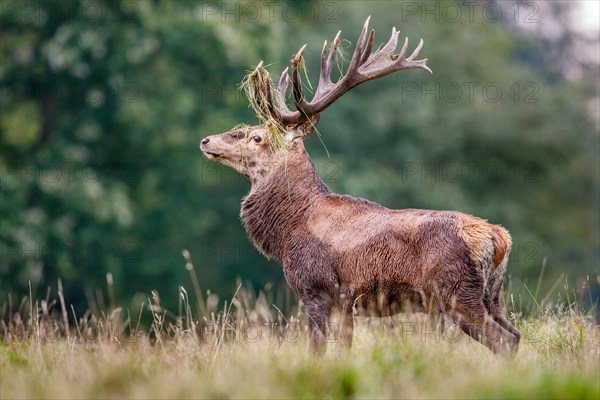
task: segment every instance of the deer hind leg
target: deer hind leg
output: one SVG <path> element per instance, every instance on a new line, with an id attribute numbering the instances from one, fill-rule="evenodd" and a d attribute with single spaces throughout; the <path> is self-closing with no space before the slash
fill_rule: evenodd
<path id="1" fill-rule="evenodd" d="M 499 292 L 492 300 L 490 306 L 489 312 L 494 321 L 500 325 L 503 328 L 510 332 L 510 333 L 516 337 L 515 352 L 518 348 L 518 346 L 521 336 L 520 332 L 506 319 L 501 310 L 499 299 Z"/>
<path id="2" fill-rule="evenodd" d="M 494 352 L 508 356 L 516 351 L 518 344 L 518 338 L 495 320 L 494 316 L 488 309 L 491 302 L 488 297 L 489 281 L 472 272 L 471 279 L 464 279 L 459 276 L 452 279 L 448 279 L 444 282 L 438 281 L 437 283 L 441 297 L 444 311 L 465 333 L 484 345 Z"/>
<path id="3" fill-rule="evenodd" d="M 458 307 L 451 312 L 451 316 L 464 332 L 474 339 L 481 343 L 497 354 L 507 356 L 511 356 L 516 352 L 518 345 L 518 338 L 512 333 L 497 323 L 491 315 L 487 313 L 483 304 L 480 304 L 474 307 Z"/>
<path id="4" fill-rule="evenodd" d="M 494 268 L 491 274 L 489 293 L 491 294 L 489 298 L 489 312 L 493 320 L 516 337 L 517 341 L 515 348 L 515 352 L 521 336 L 519 331 L 504 317 L 500 305 L 500 296 L 502 291 L 503 283 L 506 272 L 508 261 L 508 253 L 498 266 Z"/>

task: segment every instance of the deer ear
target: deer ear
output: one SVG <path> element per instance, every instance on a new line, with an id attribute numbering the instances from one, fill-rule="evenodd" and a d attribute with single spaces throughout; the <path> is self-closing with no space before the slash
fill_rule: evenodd
<path id="1" fill-rule="evenodd" d="M 319 114 L 306 121 L 294 126 L 288 128 L 287 133 L 289 140 L 300 139 L 304 140 L 309 137 L 315 130 L 317 124 L 319 120 Z"/>

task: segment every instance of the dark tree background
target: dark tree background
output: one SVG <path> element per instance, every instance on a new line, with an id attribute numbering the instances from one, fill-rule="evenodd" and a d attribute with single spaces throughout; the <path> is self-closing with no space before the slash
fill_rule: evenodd
<path id="1" fill-rule="evenodd" d="M 377 42 L 386 41 L 393 25 L 401 29 L 413 49 L 421 36 L 425 39 L 424 55 L 435 74 L 406 70 L 355 89 L 323 114 L 319 127 L 323 143 L 314 135 L 307 144 L 321 175 L 334 191 L 370 198 L 392 208 L 408 207 L 461 210 L 506 226 L 515 238 L 510 270 L 512 287 L 535 286 L 542 269 L 542 294 L 565 275 L 576 289 L 589 280 L 592 301 L 598 298 L 600 224 L 599 213 L 598 32 L 577 30 L 578 3 L 512 2 L 480 3 L 442 2 L 303 2 L 81 1 L 4 1 L 0 4 L 0 212 L 0 297 L 17 302 L 31 290 L 40 298 L 61 278 L 68 301 L 80 309 L 106 291 L 108 272 L 113 277 L 115 302 L 125 305 L 156 288 L 168 306 L 176 307 L 178 286 L 192 286 L 181 249 L 190 251 L 202 289 L 229 296 L 239 276 L 259 289 L 269 282 L 284 283 L 280 267 L 259 255 L 247 239 L 238 217 L 240 200 L 250 184 L 230 170 L 206 159 L 197 148 L 202 137 L 256 120 L 237 86 L 246 71 L 263 59 L 276 78 L 299 47 L 308 42 L 307 65 L 314 84 L 323 40 L 331 41 L 339 29 L 349 41 L 342 46 L 349 54 L 366 16 L 371 14 Z"/>

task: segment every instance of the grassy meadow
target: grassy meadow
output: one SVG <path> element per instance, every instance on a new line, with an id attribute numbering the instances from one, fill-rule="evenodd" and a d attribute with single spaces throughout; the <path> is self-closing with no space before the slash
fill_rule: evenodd
<path id="1" fill-rule="evenodd" d="M 510 318 L 523 334 L 520 351 L 513 359 L 502 359 L 439 318 L 415 314 L 383 319 L 357 319 L 353 349 L 341 352 L 335 344 L 335 323 L 332 327 L 327 353 L 319 358 L 308 353 L 306 329 L 301 308 L 292 299 L 283 311 L 274 305 L 272 294 L 239 287 L 232 301 L 219 302 L 215 296 L 189 296 L 185 289 L 180 288 L 180 306 L 177 312 L 163 310 L 156 291 L 135 311 L 118 308 L 92 312 L 76 317 L 59 289 L 56 301 L 24 299 L 15 313 L 4 304 L 0 335 L 0 399 L 115 398 L 466 398 L 559 398 L 600 399 L 600 330 L 591 311 L 584 313 L 572 299 L 551 302 L 533 301 L 531 309 L 515 311 L 514 296 L 508 295 L 507 307 Z"/>

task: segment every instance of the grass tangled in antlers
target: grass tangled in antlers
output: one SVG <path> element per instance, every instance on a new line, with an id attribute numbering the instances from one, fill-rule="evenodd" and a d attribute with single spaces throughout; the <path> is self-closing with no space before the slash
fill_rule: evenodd
<path id="1" fill-rule="evenodd" d="M 276 96 L 272 79 L 268 71 L 261 64 L 255 69 L 248 72 L 240 84 L 240 90 L 244 91 L 249 102 L 249 107 L 253 109 L 259 119 L 267 128 L 269 144 L 275 149 L 283 151 L 287 149 L 287 143 L 284 137 L 285 128 L 274 114 L 266 110 L 275 110 L 275 113 L 279 113 L 281 109 L 275 100 Z M 266 95 L 270 92 L 270 96 Z"/>

